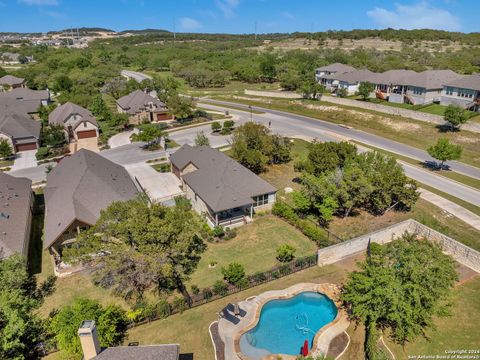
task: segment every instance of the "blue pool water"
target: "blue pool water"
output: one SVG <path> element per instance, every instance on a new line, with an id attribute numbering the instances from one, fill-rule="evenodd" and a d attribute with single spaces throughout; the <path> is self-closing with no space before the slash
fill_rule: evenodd
<path id="1" fill-rule="evenodd" d="M 309 348 L 311 348 L 313 340 L 318 330 L 330 322 L 334 320 L 337 314 L 337 309 L 334 303 L 327 296 L 313 292 L 303 292 L 289 299 L 272 300 L 266 303 L 262 308 L 259 321 L 256 327 L 241 336 L 240 341 L 240 347 L 243 353 L 253 359 L 259 359 L 263 356 L 269 354 L 282 354 L 299 355 L 306 339 L 309 343 Z"/>

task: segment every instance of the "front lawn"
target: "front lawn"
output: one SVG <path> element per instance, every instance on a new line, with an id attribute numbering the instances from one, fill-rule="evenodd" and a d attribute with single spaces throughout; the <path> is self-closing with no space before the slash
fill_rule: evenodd
<path id="1" fill-rule="evenodd" d="M 241 227 L 236 230 L 238 234 L 234 239 L 219 243 L 208 243 L 208 249 L 203 255 L 197 269 L 193 275 L 190 284 L 193 284 L 201 288 L 213 285 L 214 282 L 222 279 L 221 268 L 232 262 L 237 262 L 243 265 L 247 274 L 253 274 L 257 272 L 266 271 L 279 264 L 276 258 L 276 251 L 277 247 L 283 244 L 288 244 L 294 246 L 297 250 L 295 256 L 301 257 L 315 254 L 316 248 L 315 243 L 304 236 L 301 232 L 282 220 L 272 215 L 266 215 L 261 217 L 257 217 L 253 223 Z M 209 268 L 209 263 L 212 261 L 218 262 L 214 268 Z"/>

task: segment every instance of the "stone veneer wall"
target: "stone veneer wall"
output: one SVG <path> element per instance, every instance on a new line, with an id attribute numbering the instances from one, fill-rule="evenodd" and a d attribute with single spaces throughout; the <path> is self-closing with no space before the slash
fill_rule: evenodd
<path id="1" fill-rule="evenodd" d="M 412 219 L 409 219 L 388 227 L 335 245 L 320 249 L 318 252 L 318 265 L 332 264 L 354 254 L 366 251 L 369 241 L 381 244 L 389 243 L 395 238 L 401 236 L 404 232 L 414 233 L 424 237 L 428 240 L 436 243 L 442 248 L 444 252 L 452 256 L 458 262 L 480 273 L 480 252 L 473 249 L 453 239 L 430 228 Z"/>

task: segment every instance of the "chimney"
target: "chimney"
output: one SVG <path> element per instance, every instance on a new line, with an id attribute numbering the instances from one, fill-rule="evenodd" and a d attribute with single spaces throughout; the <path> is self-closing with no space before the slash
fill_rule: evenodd
<path id="1" fill-rule="evenodd" d="M 98 338 L 98 336 L 94 320 L 85 320 L 83 322 L 78 330 L 78 336 L 79 336 L 83 354 L 85 360 L 90 360 L 94 358 L 99 354 L 101 350 Z"/>

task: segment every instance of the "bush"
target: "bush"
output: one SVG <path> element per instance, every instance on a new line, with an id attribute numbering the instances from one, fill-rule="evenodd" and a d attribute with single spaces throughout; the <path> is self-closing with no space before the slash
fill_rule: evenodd
<path id="1" fill-rule="evenodd" d="M 252 276 L 252 280 L 258 283 L 263 282 L 267 280 L 265 273 L 257 273 Z"/>
<path id="2" fill-rule="evenodd" d="M 179 296 L 180 297 L 176 297 L 173 301 L 173 307 L 181 313 L 187 309 L 187 304 L 184 298 Z"/>
<path id="3" fill-rule="evenodd" d="M 222 237 L 225 235 L 225 232 L 222 226 L 215 226 L 213 230 L 213 236 L 221 238 Z"/>
<path id="4" fill-rule="evenodd" d="M 294 255 L 296 251 L 296 248 L 287 244 L 283 244 L 278 247 L 276 251 L 277 251 L 277 259 L 281 262 L 289 262 L 293 260 L 294 259 Z"/>
<path id="5" fill-rule="evenodd" d="M 155 313 L 158 318 L 167 318 L 171 313 L 171 306 L 169 302 L 167 300 L 163 299 L 156 303 L 154 307 L 155 309 Z"/>
<path id="6" fill-rule="evenodd" d="M 286 264 L 280 267 L 278 271 L 279 271 L 279 273 L 283 276 L 290 274 L 292 271 L 290 265 Z"/>
<path id="7" fill-rule="evenodd" d="M 243 278 L 240 280 L 235 284 L 237 288 L 242 289 L 248 288 L 250 284 L 247 278 Z"/>
<path id="8" fill-rule="evenodd" d="M 219 280 L 215 282 L 213 286 L 213 290 L 214 294 L 222 296 L 225 296 L 228 292 L 228 286 L 224 281 L 220 280 Z"/>
<path id="9" fill-rule="evenodd" d="M 197 295 L 201 292 L 200 291 L 199 287 L 195 285 L 191 285 L 191 290 L 194 295 Z"/>
<path id="10" fill-rule="evenodd" d="M 222 125 L 218 122 L 216 121 L 211 124 L 212 133 L 213 132 L 215 133 L 220 131 L 222 127 Z"/>
<path id="11" fill-rule="evenodd" d="M 46 158 L 50 155 L 50 152 L 48 148 L 46 147 L 39 147 L 36 153 L 36 159 L 38 160 L 42 160 Z"/>
<path id="12" fill-rule="evenodd" d="M 235 229 L 232 229 L 228 228 L 226 229 L 225 230 L 225 234 L 223 238 L 225 240 L 229 240 L 234 239 L 237 235 L 237 233 Z"/>
<path id="13" fill-rule="evenodd" d="M 236 284 L 245 277 L 245 272 L 244 267 L 240 264 L 236 262 L 232 262 L 234 263 L 230 263 L 227 267 L 222 268 L 222 273 L 223 275 L 225 280 L 231 284 Z"/>
<path id="14" fill-rule="evenodd" d="M 205 288 L 204 290 L 203 288 L 202 294 L 204 299 L 208 301 L 213 295 L 212 290 L 208 289 L 210 288 Z"/>

